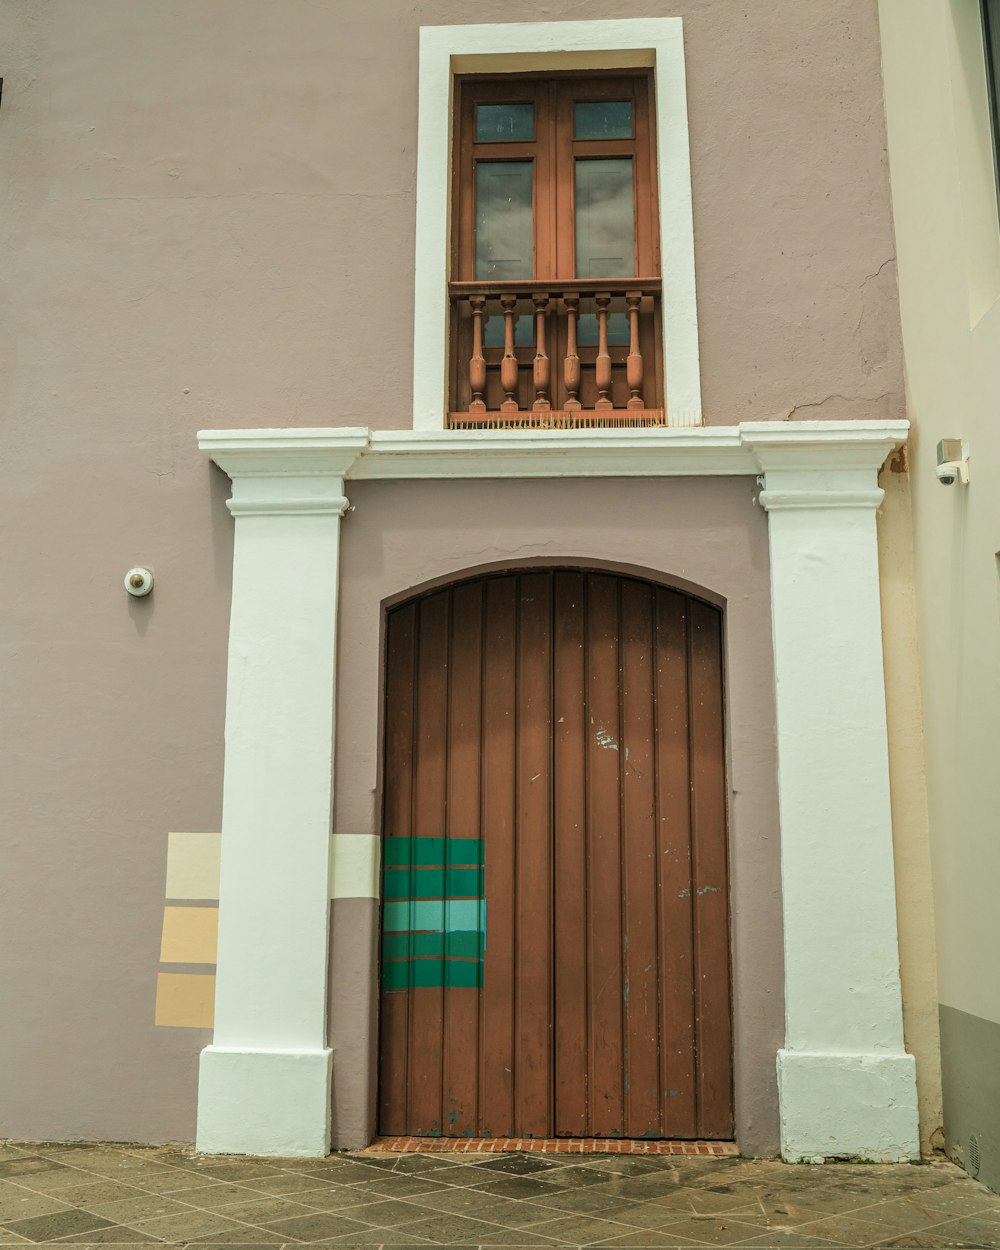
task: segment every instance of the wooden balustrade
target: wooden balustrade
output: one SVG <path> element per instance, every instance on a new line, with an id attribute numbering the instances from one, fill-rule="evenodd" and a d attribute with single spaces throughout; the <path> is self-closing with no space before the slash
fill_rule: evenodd
<path id="1" fill-rule="evenodd" d="M 452 368 L 450 420 L 451 426 L 652 425 L 665 423 L 662 396 L 662 368 L 659 324 L 661 288 L 660 279 L 543 281 L 453 283 L 449 287 L 452 312 Z"/>

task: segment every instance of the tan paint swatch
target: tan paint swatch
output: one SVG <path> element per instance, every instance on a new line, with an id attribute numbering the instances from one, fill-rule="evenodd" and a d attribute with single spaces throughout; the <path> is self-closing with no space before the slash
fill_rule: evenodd
<path id="1" fill-rule="evenodd" d="M 212 1028 L 214 1023 L 215 975 L 167 973 L 160 972 L 157 977 L 157 985 L 155 1021 L 156 1026 Z"/>
<path id="2" fill-rule="evenodd" d="M 221 846 L 221 833 L 196 833 L 172 832 L 168 835 L 167 876 L 165 897 L 175 899 L 218 899 Z"/>
<path id="3" fill-rule="evenodd" d="M 163 963 L 198 963 L 215 964 L 217 955 L 218 929 L 218 909 L 214 907 L 194 907 L 168 906 L 164 909 L 160 959 Z"/>

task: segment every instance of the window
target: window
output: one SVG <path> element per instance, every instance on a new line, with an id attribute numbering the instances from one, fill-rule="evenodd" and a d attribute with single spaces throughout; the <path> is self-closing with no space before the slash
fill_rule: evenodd
<path id="1" fill-rule="evenodd" d="M 657 314 L 661 327 L 656 363 L 666 425 L 691 428 L 702 425 L 701 387 L 690 156 L 683 20 L 675 16 L 422 26 L 420 30 L 413 322 L 413 428 L 431 434 L 445 430 L 456 399 L 454 391 L 456 345 L 449 282 L 459 277 L 452 269 L 454 164 L 455 98 L 465 77 L 533 76 L 537 79 L 602 72 L 609 77 L 649 70 L 650 144 L 657 175 L 658 237 L 663 281 Z"/>
<path id="2" fill-rule="evenodd" d="M 458 76 L 455 85 L 450 304 L 451 329 L 449 422 L 452 426 L 543 425 L 647 425 L 664 423 L 660 317 L 661 287 L 652 73 L 639 70 L 584 74 Z"/>
<path id="3" fill-rule="evenodd" d="M 998 195 L 1000 195 L 1000 0 L 982 0 L 982 19 L 991 115 L 995 167 L 998 185 Z"/>

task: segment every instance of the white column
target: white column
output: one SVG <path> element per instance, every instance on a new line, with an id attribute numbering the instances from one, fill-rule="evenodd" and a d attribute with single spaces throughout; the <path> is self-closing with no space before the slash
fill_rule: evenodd
<path id="1" fill-rule="evenodd" d="M 201 1054 L 196 1148 L 208 1152 L 319 1156 L 329 1150 L 331 1054 L 327 1044 L 327 979 L 332 820 L 336 642 L 341 518 L 345 510 L 344 476 L 367 440 L 367 430 L 329 432 L 312 447 L 293 451 L 274 430 L 235 438 L 208 433 L 199 442 L 234 481 L 230 509 L 236 519 L 227 697 L 215 1038 Z"/>
<path id="2" fill-rule="evenodd" d="M 788 1162 L 848 1155 L 889 1162 L 919 1157 L 919 1143 L 914 1059 L 904 1051 L 895 900 L 875 511 L 883 498 L 876 473 L 896 441 L 886 429 L 851 432 L 849 426 L 818 426 L 814 442 L 799 434 L 793 442 L 777 423 L 769 429 L 743 427 L 744 440 L 753 447 L 766 477 L 760 501 L 769 514 L 778 747 L 786 1001 L 786 1040 L 778 1058 L 782 1154 Z"/>

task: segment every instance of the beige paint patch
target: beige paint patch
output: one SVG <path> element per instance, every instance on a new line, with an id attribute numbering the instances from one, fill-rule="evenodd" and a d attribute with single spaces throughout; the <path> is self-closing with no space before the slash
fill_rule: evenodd
<path id="1" fill-rule="evenodd" d="M 166 897 L 174 899 L 218 899 L 221 850 L 221 833 L 198 833 L 170 832 L 168 838 Z"/>
<path id="2" fill-rule="evenodd" d="M 218 909 L 211 907 L 185 907 L 167 906 L 164 910 L 160 960 L 165 963 L 199 963 L 214 964 L 217 956 L 218 928 Z"/>
<path id="3" fill-rule="evenodd" d="M 214 1027 L 215 974 L 168 973 L 160 972 L 157 977 L 157 985 L 155 1021 L 156 1026 L 204 1028 Z"/>
<path id="4" fill-rule="evenodd" d="M 333 837 L 332 844 L 331 883 L 330 895 L 332 899 L 345 898 L 378 898 L 380 894 L 379 883 L 380 857 L 380 837 L 369 834 L 338 834 Z"/>

